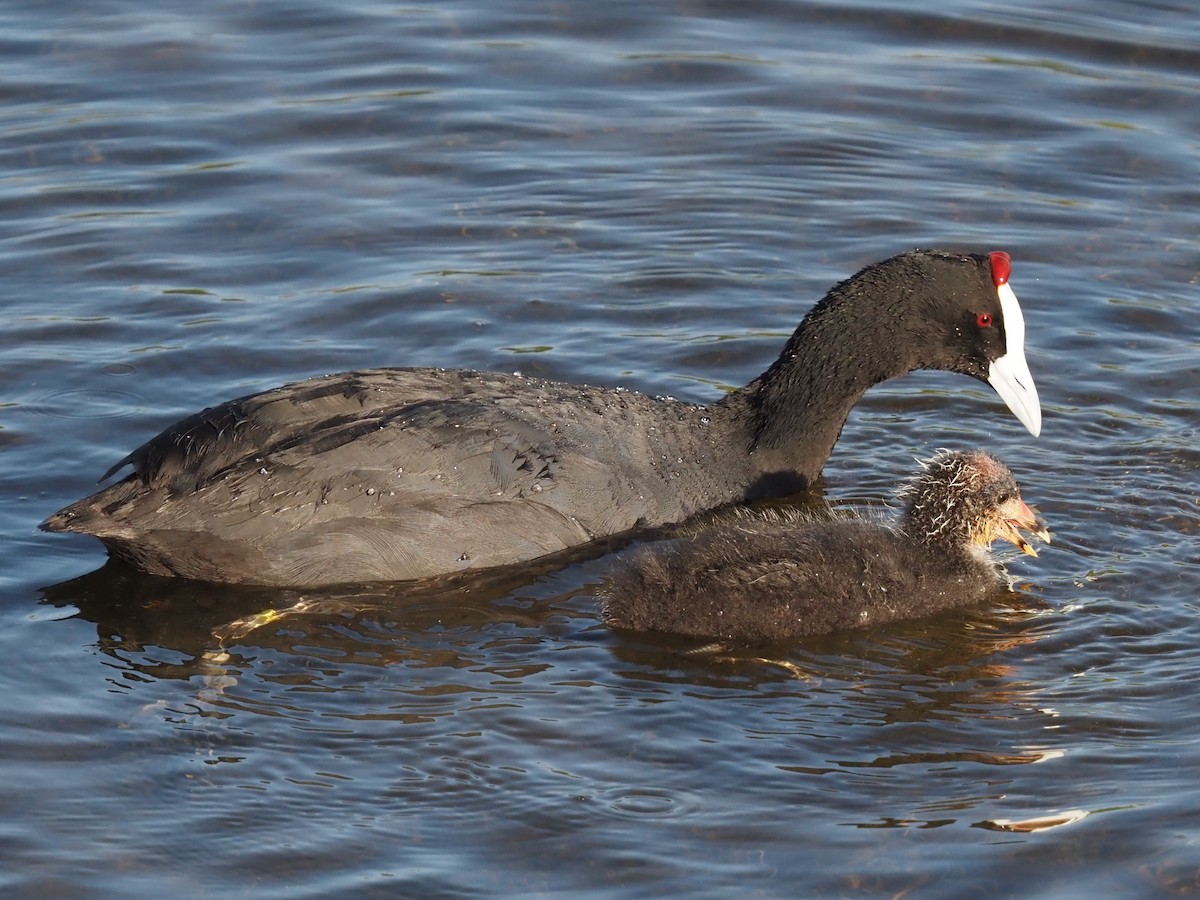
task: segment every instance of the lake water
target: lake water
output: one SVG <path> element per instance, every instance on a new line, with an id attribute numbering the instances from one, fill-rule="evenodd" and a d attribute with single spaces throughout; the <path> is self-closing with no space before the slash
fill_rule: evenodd
<path id="1" fill-rule="evenodd" d="M 106 0 L 68 11 L 20 0 L 0 10 L 1 211 L 0 470 L 0 894 L 54 897 L 883 896 L 1056 898 L 1200 893 L 1200 508 L 1200 21 L 1192 0 L 994 0 L 630 3 L 139 2 Z M 992 606 L 720 660 L 687 655 L 687 641 L 613 634 L 601 625 L 596 594 L 610 561 L 597 555 L 442 585 L 325 598 L 172 582 L 107 565 L 98 541 L 37 533 L 41 518 L 88 492 L 107 466 L 178 417 L 220 400 L 314 374 L 379 365 L 435 365 L 503 370 L 705 400 L 760 373 L 813 301 L 860 266 L 918 245 L 1010 251 L 1046 420 L 1033 440 L 983 384 L 927 372 L 874 389 L 851 417 L 812 505 L 879 506 L 917 457 L 943 446 L 985 446 L 1006 460 L 1055 533 L 1041 557 L 1012 562 L 1020 593 Z M 303 598 L 314 608 L 240 633 L 228 623 Z"/>

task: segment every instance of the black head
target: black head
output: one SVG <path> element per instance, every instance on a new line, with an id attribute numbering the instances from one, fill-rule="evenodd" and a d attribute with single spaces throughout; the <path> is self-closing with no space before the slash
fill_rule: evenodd
<path id="1" fill-rule="evenodd" d="M 962 254 L 920 249 L 879 263 L 871 278 L 889 284 L 898 302 L 887 304 L 897 329 L 895 353 L 911 353 L 907 367 L 940 369 L 968 375 L 989 383 L 1032 434 L 1039 435 L 1041 422 L 1039 398 L 1024 356 L 1025 325 L 1022 310 L 1008 281 L 1012 266 L 1007 253 Z"/>

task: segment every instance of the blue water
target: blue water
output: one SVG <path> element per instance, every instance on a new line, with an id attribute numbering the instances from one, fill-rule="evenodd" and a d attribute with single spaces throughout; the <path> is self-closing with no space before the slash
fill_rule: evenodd
<path id="1" fill-rule="evenodd" d="M 1193 794 L 1200 765 L 1200 449 L 1200 117 L 1200 23 L 1190 2 L 1112 0 L 676 3 L 137 3 L 109 0 L 80 13 L 24 1 L 0 9 L 0 288 L 0 493 L 0 893 L 16 896 L 742 896 L 1086 897 L 1183 895 L 1200 891 L 1200 820 Z M 991 607 L 722 659 L 683 655 L 686 641 L 612 634 L 598 620 L 605 556 L 436 586 L 323 598 L 181 583 L 107 566 L 97 541 L 37 533 L 38 520 L 93 489 L 100 472 L 176 418 L 223 399 L 314 374 L 378 365 L 455 365 L 606 384 L 703 401 L 760 373 L 813 301 L 859 267 L 916 245 L 1008 251 L 1030 331 L 1028 355 L 1044 404 L 1043 436 L 1032 440 L 983 385 L 942 373 L 919 373 L 873 390 L 854 413 L 824 474 L 824 501 L 877 508 L 919 457 L 941 446 L 985 446 L 1006 460 L 1055 533 L 1041 557 L 1011 562 L 1020 593 Z M 302 600 L 314 608 L 240 633 L 229 623 Z"/>

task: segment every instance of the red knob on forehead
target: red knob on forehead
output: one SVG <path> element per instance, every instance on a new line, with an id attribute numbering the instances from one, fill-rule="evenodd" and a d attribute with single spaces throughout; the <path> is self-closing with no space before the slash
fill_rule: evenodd
<path id="1" fill-rule="evenodd" d="M 996 251 L 989 254 L 992 276 L 994 284 L 997 288 L 1007 283 L 1011 273 L 1011 260 L 1007 253 L 1000 251 Z"/>

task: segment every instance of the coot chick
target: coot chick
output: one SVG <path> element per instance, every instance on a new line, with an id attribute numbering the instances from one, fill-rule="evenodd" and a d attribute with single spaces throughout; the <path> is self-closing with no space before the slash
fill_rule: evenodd
<path id="1" fill-rule="evenodd" d="M 1040 431 L 1040 403 L 1025 360 L 1023 314 L 1008 281 L 1011 262 L 1006 254 L 969 255 L 915 250 L 868 267 L 833 288 L 804 318 L 776 362 L 750 384 L 704 407 L 620 389 L 573 385 L 511 375 L 440 369 L 372 369 L 307 380 L 226 402 L 181 420 L 124 458 L 104 478 L 128 464 L 133 472 L 117 483 L 64 509 L 41 524 L 45 530 L 94 534 L 117 556 L 148 572 L 213 581 L 297 587 L 357 582 L 405 580 L 524 561 L 638 527 L 670 524 L 718 506 L 801 491 L 819 475 L 854 404 L 870 386 L 922 367 L 954 371 L 988 382 L 1033 435 Z"/>
<path id="2" fill-rule="evenodd" d="M 948 608 L 980 603 L 1008 586 L 1004 574 L 988 553 L 992 541 L 1003 538 L 1032 556 L 1038 555 L 1018 529 L 1024 528 L 1048 543 L 1050 535 L 1022 499 L 1012 473 L 992 455 L 978 450 L 941 453 L 932 458 L 902 491 L 903 512 L 893 525 L 853 518 L 819 521 L 770 512 L 743 511 L 734 522 L 709 528 L 691 536 L 643 545 L 625 554 L 605 590 L 604 619 L 611 627 L 664 632 L 749 644 L 796 638 L 920 617 Z"/>

